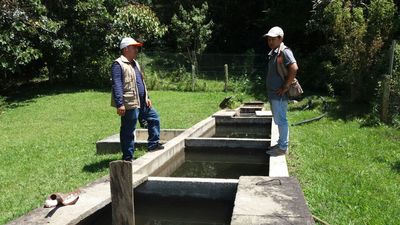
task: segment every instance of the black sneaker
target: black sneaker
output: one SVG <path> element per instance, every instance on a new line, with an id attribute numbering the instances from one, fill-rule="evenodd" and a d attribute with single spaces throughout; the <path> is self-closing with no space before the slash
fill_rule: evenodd
<path id="1" fill-rule="evenodd" d="M 160 150 L 164 149 L 164 146 L 159 143 L 156 144 L 156 145 L 151 148 L 148 149 L 149 152 Z"/>
<path id="2" fill-rule="evenodd" d="M 273 149 L 269 151 L 265 152 L 269 155 L 271 156 L 275 156 L 286 155 L 287 154 L 287 150 L 285 150 L 278 148 L 274 148 L 276 149 Z"/>
<path id="3" fill-rule="evenodd" d="M 274 144 L 276 145 L 270 146 L 266 149 L 271 150 L 272 150 L 279 147 L 278 144 Z"/>
<path id="4" fill-rule="evenodd" d="M 129 159 L 123 159 L 123 160 L 128 162 L 132 162 L 136 159 L 135 158 L 131 158 Z"/>

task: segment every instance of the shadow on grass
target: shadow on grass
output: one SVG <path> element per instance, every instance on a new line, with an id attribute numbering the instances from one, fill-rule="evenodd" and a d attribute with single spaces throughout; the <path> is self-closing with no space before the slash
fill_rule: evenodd
<path id="1" fill-rule="evenodd" d="M 386 158 L 382 156 L 377 156 L 379 157 L 375 157 L 373 161 L 380 163 L 389 164 L 392 170 L 396 173 L 400 173 L 400 160 L 393 162 L 388 158 Z"/>
<path id="2" fill-rule="evenodd" d="M 400 161 L 397 161 L 393 163 L 392 166 L 392 171 L 393 169 L 396 173 L 400 173 Z"/>
<path id="3" fill-rule="evenodd" d="M 87 165 L 86 165 L 83 167 L 83 171 L 92 173 L 96 173 L 104 170 L 105 169 L 109 168 L 109 163 L 117 159 L 104 159 L 104 160 Z"/>
<path id="4" fill-rule="evenodd" d="M 352 120 L 356 118 L 364 118 L 370 113 L 371 109 L 371 104 L 364 102 L 351 102 L 347 99 L 341 98 L 333 99 L 329 97 L 322 96 L 318 94 L 314 94 L 316 95 L 305 96 L 301 102 L 290 107 L 290 111 L 301 111 L 317 109 L 321 110 L 321 114 L 327 113 L 327 116 L 335 120 L 340 119 L 346 121 Z"/>
<path id="5" fill-rule="evenodd" d="M 15 108 L 27 105 L 28 104 L 34 102 L 34 99 L 40 96 L 48 96 L 68 93 L 85 92 L 83 91 L 93 90 L 103 92 L 110 92 L 110 88 L 102 88 L 90 87 L 75 85 L 67 83 L 57 83 L 46 81 L 40 82 L 32 82 L 14 86 L 5 90 L 1 90 L 1 94 L 2 98 L 0 103 L 3 102 L 3 108 Z"/>
<path id="6" fill-rule="evenodd" d="M 372 107 L 367 103 L 353 103 L 348 101 L 340 100 L 339 101 L 331 103 L 328 109 L 328 115 L 333 118 L 336 119 L 348 120 L 352 120 L 356 118 L 362 118 L 366 116 L 370 111 L 370 107 Z"/>

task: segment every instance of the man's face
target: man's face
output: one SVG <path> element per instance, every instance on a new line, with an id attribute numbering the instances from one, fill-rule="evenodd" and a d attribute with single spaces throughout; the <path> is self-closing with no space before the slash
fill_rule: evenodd
<path id="1" fill-rule="evenodd" d="M 125 56 L 130 59 L 136 59 L 139 51 L 139 47 L 137 46 L 130 45 L 125 48 Z"/>
<path id="2" fill-rule="evenodd" d="M 275 49 L 279 47 L 282 41 L 282 37 L 278 37 L 280 36 L 276 37 L 267 37 L 268 46 L 272 49 Z"/>

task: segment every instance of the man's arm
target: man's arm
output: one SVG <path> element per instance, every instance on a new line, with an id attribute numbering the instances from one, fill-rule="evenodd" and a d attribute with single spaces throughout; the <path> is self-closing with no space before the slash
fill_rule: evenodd
<path id="1" fill-rule="evenodd" d="M 124 84 L 123 80 L 122 69 L 120 65 L 116 62 L 115 61 L 112 65 L 111 71 L 112 75 L 112 88 L 114 99 L 116 106 L 117 110 L 117 114 L 121 116 L 124 116 L 125 112 L 125 108 L 123 102 L 123 84 Z"/>
<path id="2" fill-rule="evenodd" d="M 297 63 L 293 63 L 288 66 L 288 74 L 285 81 L 282 86 L 277 90 L 277 94 L 281 96 L 287 92 L 297 73 L 298 69 Z"/>

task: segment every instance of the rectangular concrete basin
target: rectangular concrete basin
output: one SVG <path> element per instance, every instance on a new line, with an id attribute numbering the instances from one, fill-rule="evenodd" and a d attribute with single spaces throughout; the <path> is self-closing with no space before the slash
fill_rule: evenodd
<path id="1" fill-rule="evenodd" d="M 269 172 L 269 159 L 265 153 L 265 149 L 269 144 L 270 140 L 266 139 L 240 139 L 218 138 L 185 138 L 185 147 L 182 151 L 152 174 L 152 176 L 181 177 L 215 178 L 230 179 L 237 179 L 241 176 L 268 176 Z"/>
<path id="2" fill-rule="evenodd" d="M 173 225 L 181 224 L 190 225 L 226 225 L 230 224 L 238 184 L 238 180 L 224 179 L 177 178 L 159 177 L 149 177 L 147 181 L 135 188 L 134 194 L 135 224 L 138 225 L 154 225 L 152 224 Z M 83 221 L 78 225 L 108 225 L 112 224 L 112 214 L 111 203 Z"/>
<path id="3" fill-rule="evenodd" d="M 202 135 L 202 137 L 216 137 L 239 138 L 254 138 L 267 139 L 271 138 L 271 131 L 272 117 L 232 117 L 216 116 L 215 119 L 215 126 L 207 132 Z"/>

